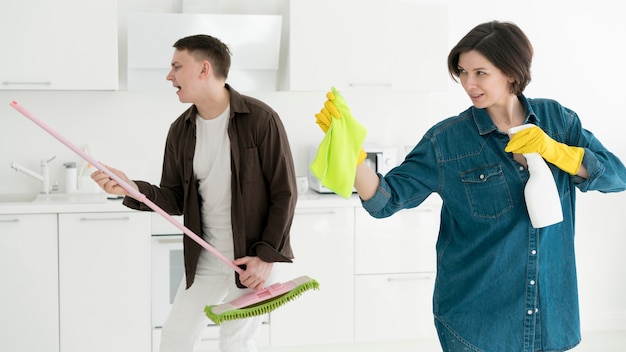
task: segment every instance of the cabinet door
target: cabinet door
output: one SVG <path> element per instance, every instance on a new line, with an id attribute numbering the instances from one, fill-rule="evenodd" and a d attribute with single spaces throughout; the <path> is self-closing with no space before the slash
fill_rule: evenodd
<path id="1" fill-rule="evenodd" d="M 340 90 L 353 89 L 386 89 L 420 91 L 441 91 L 446 89 L 449 79 L 446 68 L 448 32 L 446 5 L 417 3 L 400 0 L 381 1 L 375 0 L 292 0 L 290 6 L 290 90 L 328 90 L 332 84 Z"/>
<path id="2" fill-rule="evenodd" d="M 436 268 L 436 254 L 435 247 L 439 223 L 439 205 L 422 204 L 416 208 L 403 210 L 387 218 L 380 219 L 372 218 L 362 207 L 356 210 L 355 260 L 357 274 L 378 274 L 424 272 L 434 272 Z"/>
<path id="3" fill-rule="evenodd" d="M 3 351 L 59 351 L 58 293 L 57 220 L 56 214 L 39 214 L 35 215 L 0 215 L 0 276 L 2 280 L 2 288 L 0 292 L 0 346 Z"/>
<path id="4" fill-rule="evenodd" d="M 66 352 L 81 352 L 87 350 L 94 352 L 124 351 L 147 352 L 151 350 L 151 315 L 150 252 L 151 248 L 150 235 L 150 214 L 146 212 L 121 212 L 117 213 L 93 213 L 59 214 L 60 320 L 61 351 Z"/>
<path id="5" fill-rule="evenodd" d="M 354 207 L 344 208 L 297 208 L 291 231 L 291 242 L 295 256 L 294 263 L 281 265 L 280 272 L 282 279 L 289 280 L 306 274 L 320 283 L 320 290 L 306 292 L 300 297 L 273 312 L 270 320 L 271 342 L 272 346 L 304 345 L 352 342 L 353 338 L 354 259 L 353 250 L 354 228 Z"/>
<path id="6" fill-rule="evenodd" d="M 36 0 L 8 1 L 0 14 L 0 39 L 5 49 L 0 67 L 0 89 L 73 90 L 110 90 L 117 89 L 118 76 L 117 63 L 117 2 L 113 0 L 60 0 L 56 1 Z"/>
<path id="7" fill-rule="evenodd" d="M 362 85 L 387 86 L 391 84 L 389 80 L 389 67 L 379 60 L 390 51 L 390 41 L 385 37 L 386 31 L 383 27 L 387 25 L 381 18 L 387 18 L 388 6 L 382 6 L 380 14 L 373 14 L 377 7 L 374 0 L 296 0 L 290 2 L 290 90 L 328 90 L 332 84 L 342 91 L 354 85 Z M 370 19 L 377 19 L 376 23 L 372 23 Z M 371 40 L 370 45 L 364 42 Z"/>
<path id="8" fill-rule="evenodd" d="M 172 44 L 180 38 L 199 33 L 209 33 L 226 43 L 233 55 L 227 82 L 241 91 L 266 90 L 276 90 L 276 76 L 279 64 L 282 17 L 277 15 L 252 15 L 184 13 L 138 13 L 128 15 L 128 90 L 172 90 L 171 82 L 164 79 L 168 73 L 173 51 Z"/>
<path id="9" fill-rule="evenodd" d="M 432 312 L 432 298 L 435 273 L 414 273 L 412 274 L 382 275 L 360 275 L 356 276 L 355 315 L 355 341 L 360 342 L 410 340 L 423 339 L 437 339 Z"/>

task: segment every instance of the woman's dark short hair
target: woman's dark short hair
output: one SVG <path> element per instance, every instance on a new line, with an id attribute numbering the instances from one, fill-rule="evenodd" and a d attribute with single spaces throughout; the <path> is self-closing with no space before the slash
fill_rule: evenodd
<path id="1" fill-rule="evenodd" d="M 493 21 L 480 24 L 464 36 L 450 52 L 448 58 L 448 70 L 452 78 L 456 81 L 460 74 L 458 65 L 460 54 L 474 50 L 481 54 L 506 75 L 512 77 L 514 81 L 511 88 L 511 92 L 516 95 L 520 95 L 531 81 L 530 69 L 533 55 L 533 47 L 523 31 L 515 24 L 508 22 Z"/>
<path id="2" fill-rule="evenodd" d="M 213 67 L 216 77 L 227 79 L 231 63 L 231 53 L 227 45 L 222 42 L 218 39 L 209 35 L 201 34 L 183 37 L 174 43 L 173 47 L 180 51 L 186 50 L 198 60 L 208 60 Z"/>

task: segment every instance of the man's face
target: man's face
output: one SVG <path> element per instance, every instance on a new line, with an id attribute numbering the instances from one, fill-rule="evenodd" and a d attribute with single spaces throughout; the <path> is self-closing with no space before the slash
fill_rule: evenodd
<path id="1" fill-rule="evenodd" d="M 184 103 L 193 103 L 194 99 L 194 95 L 197 91 L 196 86 L 202 81 L 203 63 L 197 60 L 186 50 L 175 50 L 173 56 L 171 64 L 171 68 L 166 78 L 167 80 L 171 81 L 173 86 L 177 88 L 177 95 L 179 96 L 179 100 Z"/>

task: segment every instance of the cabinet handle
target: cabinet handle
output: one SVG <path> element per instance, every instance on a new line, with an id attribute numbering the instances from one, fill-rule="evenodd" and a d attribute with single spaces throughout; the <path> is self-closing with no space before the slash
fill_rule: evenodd
<path id="1" fill-rule="evenodd" d="M 11 219 L 0 219 L 0 223 L 18 223 L 19 221 L 19 219 L 17 218 L 13 218 Z"/>
<path id="2" fill-rule="evenodd" d="M 334 210 L 309 210 L 305 211 L 301 210 L 296 210 L 295 215 L 332 215 L 336 213 Z"/>
<path id="3" fill-rule="evenodd" d="M 424 275 L 419 275 L 405 276 L 401 277 L 399 276 L 395 277 L 391 277 L 387 279 L 388 282 L 392 282 L 411 281 L 415 281 L 428 280 L 432 278 L 434 276 L 431 274 L 422 274 Z"/>
<path id="4" fill-rule="evenodd" d="M 2 85 L 8 86 L 13 85 L 27 85 L 46 86 L 50 86 L 52 83 L 49 81 L 26 81 L 22 82 L 18 81 L 4 81 L 3 80 Z"/>
<path id="5" fill-rule="evenodd" d="M 105 221 L 126 221 L 130 220 L 130 217 L 126 216 L 122 216 L 124 217 L 110 217 L 96 218 L 82 217 L 81 216 L 80 221 L 86 222 Z"/>
<path id="6" fill-rule="evenodd" d="M 348 83 L 348 86 L 351 87 L 378 87 L 391 88 L 393 85 L 390 83 Z"/>
<path id="7" fill-rule="evenodd" d="M 159 239 L 157 242 L 160 244 L 179 244 L 183 242 L 182 233 L 180 238 L 172 239 Z"/>

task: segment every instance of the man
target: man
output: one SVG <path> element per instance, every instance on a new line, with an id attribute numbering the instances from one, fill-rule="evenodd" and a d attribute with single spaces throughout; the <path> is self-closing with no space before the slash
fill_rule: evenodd
<path id="1" fill-rule="evenodd" d="M 110 169 L 169 214 L 184 215 L 185 225 L 226 256 L 245 269 L 241 275 L 236 275 L 233 270 L 188 237 L 184 237 L 185 276 L 178 291 L 170 313 L 162 331 L 160 352 L 182 351 L 191 352 L 207 319 L 203 311 L 205 306 L 229 301 L 273 283 L 273 262 L 290 262 L 293 257 L 289 237 L 297 196 L 294 166 L 286 133 L 277 113 L 261 101 L 240 94 L 225 83 L 230 67 L 230 50 L 219 39 L 206 35 L 195 35 L 180 39 L 174 45 L 175 50 L 167 78 L 176 87 L 179 101 L 193 105 L 172 123 L 166 141 L 161 181 L 159 187 L 143 181 L 131 181 L 120 170 Z M 256 351 L 255 337 L 261 322 L 259 317 L 223 322 L 220 332 L 220 347 L 223 352 Z M 151 210 L 130 196 L 124 189 L 102 172 L 96 171 L 91 176 L 106 192 L 126 196 L 123 203 L 132 209 Z"/>

